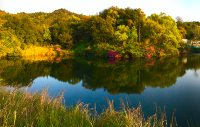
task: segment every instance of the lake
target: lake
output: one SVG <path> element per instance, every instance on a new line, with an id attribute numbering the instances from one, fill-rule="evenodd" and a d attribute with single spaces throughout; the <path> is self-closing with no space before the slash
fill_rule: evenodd
<path id="1" fill-rule="evenodd" d="M 60 58 L 36 57 L 21 58 L 17 57 L 1 58 L 0 63 L 0 79 L 3 78 L 3 84 L 11 85 L 14 87 L 13 83 L 17 84 L 21 84 L 21 87 L 27 86 L 30 82 L 34 82 L 29 88 L 30 91 L 41 90 L 47 85 L 50 87 L 49 91 L 51 95 L 58 94 L 62 89 L 66 90 L 64 95 L 65 99 L 66 106 L 75 105 L 79 100 L 85 104 L 90 103 L 90 107 L 93 108 L 95 101 L 97 110 L 99 113 L 103 110 L 105 105 L 107 108 L 107 102 L 106 97 L 110 100 L 114 100 L 114 106 L 116 110 L 120 110 L 120 98 L 122 98 L 124 102 L 128 102 L 130 107 L 135 107 L 135 108 L 141 104 L 144 115 L 147 117 L 155 114 L 155 104 L 162 109 L 165 107 L 166 115 L 169 123 L 171 120 L 174 109 L 176 109 L 175 116 L 179 126 L 200 126 L 200 58 L 200 54 L 189 54 L 187 55 L 183 55 L 171 57 L 152 59 L 136 58 L 131 60 L 109 59 L 100 59 L 77 57 Z"/>

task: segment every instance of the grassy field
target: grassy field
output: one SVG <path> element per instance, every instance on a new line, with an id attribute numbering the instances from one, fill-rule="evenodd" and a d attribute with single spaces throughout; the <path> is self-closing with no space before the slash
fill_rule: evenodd
<path id="1" fill-rule="evenodd" d="M 48 91 L 49 88 L 45 88 L 41 91 L 29 92 L 27 91 L 28 87 L 20 88 L 13 88 L 4 86 L 0 86 L 0 126 L 7 127 L 41 127 L 66 127 L 64 126 L 71 127 L 151 127 L 149 126 L 155 127 L 159 127 L 168 126 L 167 123 L 165 111 L 159 112 L 156 107 L 156 113 L 152 116 L 145 119 L 141 109 L 141 105 L 136 108 L 129 108 L 121 99 L 122 111 L 117 111 L 114 109 L 113 102 L 107 99 L 108 107 L 100 115 L 96 111 L 96 107 L 89 109 L 87 104 L 82 103 L 84 102 L 76 103 L 78 104 L 74 107 L 67 108 L 64 104 L 64 100 L 63 96 L 64 94 L 64 90 L 60 92 L 59 96 L 53 97 L 55 96 L 49 96 Z M 172 121 L 170 126 L 176 126 L 175 116 L 172 116 Z"/>

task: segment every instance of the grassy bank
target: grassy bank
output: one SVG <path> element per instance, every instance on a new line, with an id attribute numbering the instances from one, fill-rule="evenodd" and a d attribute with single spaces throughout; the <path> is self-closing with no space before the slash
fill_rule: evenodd
<path id="1" fill-rule="evenodd" d="M 21 89 L 17 88 L 11 89 L 4 86 L 0 86 L 0 126 L 8 127 L 9 126 L 14 126 L 19 127 L 23 126 L 46 127 L 54 126 L 59 127 L 65 126 L 74 127 L 114 127 L 129 127 L 156 126 L 154 127 L 163 126 L 167 126 L 167 124 L 165 112 L 159 113 L 160 119 L 158 119 L 157 108 L 156 110 L 156 114 L 146 119 L 145 119 L 140 106 L 136 109 L 127 107 L 121 99 L 121 111 L 115 111 L 113 104 L 113 100 L 112 102 L 108 100 L 108 107 L 101 114 L 97 114 L 96 108 L 88 109 L 88 104 L 79 103 L 74 107 L 67 108 L 62 102 L 64 101 L 63 95 L 65 91 L 61 91 L 58 97 L 49 96 L 48 92 L 48 88 L 44 88 L 41 92 L 36 91 L 34 92 L 28 92 L 27 89 L 28 87 Z M 175 125 L 172 121 L 171 126 Z"/>
<path id="2" fill-rule="evenodd" d="M 21 56 L 63 56 L 63 55 L 65 56 L 73 53 L 70 52 L 72 51 L 66 50 L 64 50 L 58 47 L 61 47 L 58 45 L 52 45 L 50 46 L 42 46 L 44 47 L 38 46 L 31 46 L 28 48 L 24 50 L 22 50 Z"/>
<path id="3" fill-rule="evenodd" d="M 58 45 L 37 46 L 35 45 L 26 45 L 22 48 L 17 48 L 14 50 L 13 48 L 9 48 L 2 50 L 5 52 L 1 53 L 0 52 L 0 57 L 13 56 L 17 56 L 28 57 L 32 56 L 41 57 L 52 57 L 69 56 L 67 55 L 76 56 L 85 56 L 101 58 L 117 58 L 119 59 L 124 58 L 143 57 L 147 58 L 156 57 L 164 57 L 170 55 L 175 55 L 175 54 L 165 54 L 160 48 L 148 47 L 145 48 L 145 46 L 141 44 L 138 45 L 140 45 L 140 49 L 138 49 L 138 55 L 133 55 L 133 53 L 129 52 L 125 53 L 126 51 L 130 51 L 129 50 L 119 47 L 117 48 L 113 47 L 108 44 L 101 45 L 95 46 L 89 46 L 85 44 L 79 45 L 73 50 L 70 50 L 62 49 L 60 45 L 56 44 Z M 193 53 L 194 51 L 194 49 L 193 48 L 189 48 L 184 45 L 178 50 L 177 49 L 177 54 L 182 53 Z M 144 53 L 145 52 L 149 55 L 145 55 Z"/>
<path id="4" fill-rule="evenodd" d="M 0 57 L 11 56 L 21 56 L 26 57 L 35 56 L 39 57 L 39 56 L 43 57 L 48 56 L 48 57 L 53 56 L 65 56 L 73 53 L 70 52 L 72 51 L 60 49 L 58 51 L 57 47 L 60 45 L 50 46 L 37 46 L 31 45 L 33 46 L 28 46 L 28 47 L 22 50 L 23 49 L 18 49 L 20 50 L 16 53 L 12 53 L 14 52 L 10 53 L 5 51 L 5 53 L 4 54 L 0 54 Z"/>
<path id="5" fill-rule="evenodd" d="M 49 46 L 45 47 L 47 46 L 43 47 L 35 46 L 30 46 L 30 47 L 24 50 L 22 50 L 21 55 L 24 56 L 55 56 L 57 51 L 56 50 L 55 51 L 53 47 Z"/>

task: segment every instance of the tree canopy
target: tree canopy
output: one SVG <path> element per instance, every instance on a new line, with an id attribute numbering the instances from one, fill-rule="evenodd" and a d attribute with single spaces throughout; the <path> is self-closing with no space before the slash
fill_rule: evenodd
<path id="1" fill-rule="evenodd" d="M 75 53 L 81 55 L 89 53 L 99 57 L 106 56 L 110 51 L 115 52 L 122 57 L 132 57 L 159 56 L 179 54 L 178 48 L 179 48 L 183 38 L 194 40 L 200 39 L 200 22 L 183 22 L 182 18 L 177 16 L 177 22 L 169 16 L 164 13 L 156 14 L 146 17 L 146 14 L 140 8 L 134 9 L 128 7 L 124 9 L 112 6 L 111 8 L 105 9 L 97 15 L 90 16 L 80 15 L 64 9 L 58 9 L 51 13 L 38 12 L 34 13 L 26 13 L 10 14 L 0 10 L 0 33 L 1 37 L 0 44 L 2 48 L 0 48 L 1 56 L 10 53 L 14 55 L 19 55 L 21 50 L 25 50 L 28 45 L 45 46 L 52 44 L 55 45 L 59 45 L 64 49 L 71 50 Z M 154 49 L 154 51 L 150 51 L 147 49 Z M 17 38 L 14 40 L 8 38 L 10 38 Z M 12 44 L 12 48 L 8 46 Z M 16 39 L 19 44 L 16 44 Z M 9 50 L 5 50 L 6 47 Z"/>

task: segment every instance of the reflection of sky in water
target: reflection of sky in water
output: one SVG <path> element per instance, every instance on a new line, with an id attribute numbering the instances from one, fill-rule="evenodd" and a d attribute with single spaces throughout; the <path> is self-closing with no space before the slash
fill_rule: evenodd
<path id="1" fill-rule="evenodd" d="M 141 101 L 142 106 L 145 116 L 149 116 L 155 114 L 154 103 L 155 101 L 157 105 L 163 109 L 164 104 L 166 106 L 167 118 L 171 118 L 173 110 L 176 108 L 177 110 L 175 115 L 180 126 L 185 125 L 187 120 L 196 124 L 200 119 L 200 98 L 199 100 L 200 94 L 200 70 L 199 70 L 189 69 L 184 76 L 177 78 L 177 82 L 173 86 L 162 88 L 158 87 L 154 88 L 148 87 L 140 94 L 124 94 L 112 95 L 103 89 L 98 89 L 94 91 L 82 87 L 82 81 L 75 85 L 73 85 L 59 81 L 51 77 L 39 77 L 34 80 L 35 84 L 34 84 L 29 88 L 33 90 L 40 89 L 41 91 L 45 85 L 50 84 L 50 88 L 49 91 L 51 95 L 59 92 L 60 90 L 65 89 L 66 91 L 64 96 L 66 105 L 76 104 L 77 101 L 80 100 L 85 103 L 90 103 L 92 108 L 95 101 L 96 103 L 98 112 L 102 111 L 102 106 L 105 105 L 107 106 L 107 102 L 104 96 L 108 97 L 110 100 L 114 100 L 114 104 L 115 108 L 119 107 L 120 103 L 119 98 L 123 98 L 124 101 L 128 101 L 131 106 L 137 107 Z"/>

